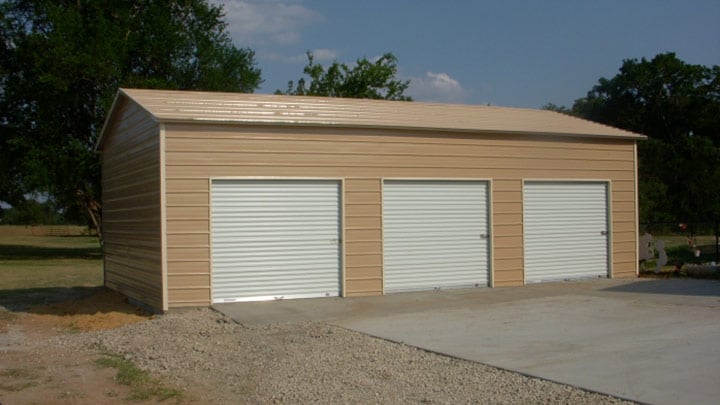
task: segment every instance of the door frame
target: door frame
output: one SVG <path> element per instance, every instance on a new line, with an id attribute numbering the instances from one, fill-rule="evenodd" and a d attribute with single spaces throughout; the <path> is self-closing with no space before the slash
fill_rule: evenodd
<path id="1" fill-rule="evenodd" d="M 523 252 L 523 286 L 528 284 L 526 275 L 527 271 L 527 259 L 525 250 L 526 246 L 525 202 L 525 185 L 528 183 L 561 183 L 568 184 L 572 183 L 585 184 L 589 183 L 604 184 L 606 188 L 606 212 L 607 234 L 607 247 L 606 245 L 607 254 L 606 273 L 608 278 L 613 278 L 613 252 L 612 199 L 612 180 L 608 179 L 573 179 L 569 178 L 555 179 L 539 178 L 541 179 L 531 178 L 522 178 L 521 196 L 522 216 L 521 220 L 522 224 Z"/>
<path id="2" fill-rule="evenodd" d="M 477 178 L 433 177 L 381 177 L 381 210 L 382 214 L 381 229 L 381 253 L 382 260 L 381 264 L 382 274 L 382 287 L 383 295 L 386 295 L 385 282 L 385 242 L 385 231 L 384 227 L 385 223 L 384 207 L 385 201 L 385 185 L 386 181 L 398 181 L 421 182 L 425 181 L 442 182 L 484 182 L 487 186 L 486 194 L 487 216 L 487 229 L 489 236 L 487 240 L 487 260 L 488 270 L 487 268 L 488 287 L 495 288 L 494 261 L 494 238 L 495 234 L 493 226 L 493 178 Z"/>
<path id="3" fill-rule="evenodd" d="M 340 239 L 338 256 L 339 272 L 339 297 L 346 297 L 345 272 L 345 213 L 344 206 L 345 178 L 341 177 L 311 177 L 305 176 L 301 177 L 283 176 L 212 176 L 208 178 L 209 236 L 210 278 L 210 302 L 213 303 L 214 291 L 213 275 L 214 271 L 213 264 L 213 245 L 212 241 L 213 233 L 212 221 L 213 217 L 212 192 L 213 181 L 231 181 L 235 180 L 244 181 L 320 181 L 337 182 L 339 186 L 338 195 L 339 231 L 338 231 Z M 264 301 L 261 299 L 254 299 L 242 300 L 242 299 L 235 302 L 250 301 Z M 299 296 L 294 296 L 287 299 L 304 298 Z M 264 300 L 271 300 L 274 298 L 270 297 Z"/>

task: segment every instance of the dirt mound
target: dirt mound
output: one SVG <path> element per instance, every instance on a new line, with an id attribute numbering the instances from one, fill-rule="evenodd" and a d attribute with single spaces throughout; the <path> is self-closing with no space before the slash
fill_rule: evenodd
<path id="1" fill-rule="evenodd" d="M 76 300 L 32 307 L 28 311 L 26 320 L 36 324 L 79 331 L 88 331 L 112 329 L 125 325 L 145 321 L 153 316 L 140 308 L 127 303 L 127 298 L 111 290 L 102 290 L 92 295 Z"/>

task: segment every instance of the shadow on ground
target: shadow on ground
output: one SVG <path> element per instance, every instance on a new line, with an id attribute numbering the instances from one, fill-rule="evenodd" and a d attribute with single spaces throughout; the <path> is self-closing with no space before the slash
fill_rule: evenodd
<path id="1" fill-rule="evenodd" d="M 78 301 L 91 296 L 99 294 L 107 290 L 105 287 L 97 286 L 99 287 L 56 287 L 0 290 L 0 306 L 9 311 L 16 312 L 31 312 L 32 307 L 61 303 Z"/>
<path id="2" fill-rule="evenodd" d="M 695 296 L 706 296 L 713 297 L 720 296 L 720 281 L 714 280 L 680 279 L 675 278 L 672 283 L 662 279 L 642 281 L 610 287 L 600 290 L 602 291 L 632 293 L 661 294 Z"/>
<path id="3" fill-rule="evenodd" d="M 74 259 L 99 259 L 101 256 L 101 251 L 99 247 L 76 248 L 50 247 L 41 247 L 29 245 L 0 245 L 0 260 L 35 260 Z"/>

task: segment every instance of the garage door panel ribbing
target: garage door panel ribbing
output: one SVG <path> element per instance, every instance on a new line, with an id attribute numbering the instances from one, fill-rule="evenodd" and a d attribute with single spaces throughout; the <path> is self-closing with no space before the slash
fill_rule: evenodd
<path id="1" fill-rule="evenodd" d="M 435 259 L 441 262 L 446 262 L 453 259 L 450 257 L 438 257 L 437 254 L 433 254 L 434 248 L 441 249 L 449 255 L 451 255 L 456 258 L 465 256 L 470 257 L 484 257 L 485 255 L 479 252 L 468 252 L 464 246 L 458 246 L 454 244 L 450 246 L 444 243 L 439 243 L 431 245 L 425 244 L 419 246 L 408 243 L 404 248 L 391 248 L 385 249 L 386 254 L 394 255 L 393 254 L 413 253 L 415 257 L 418 261 Z M 413 260 L 408 257 L 408 261 Z M 427 250 L 431 250 L 430 254 Z"/>
<path id="2" fill-rule="evenodd" d="M 486 258 L 485 255 L 481 256 L 470 254 L 458 255 L 452 258 L 448 258 L 428 256 L 419 256 L 415 258 L 409 259 L 402 262 L 397 262 L 392 265 L 397 269 L 416 269 L 417 273 L 425 272 L 432 273 L 441 273 L 444 268 L 448 266 L 452 266 L 455 268 L 476 268 L 477 266 L 475 262 Z"/>
<path id="3" fill-rule="evenodd" d="M 487 183 L 474 181 L 385 181 L 383 191 L 383 228 L 385 288 L 386 292 L 465 286 L 488 285 L 488 228 Z"/>
<path id="4" fill-rule="evenodd" d="M 338 181 L 287 180 L 215 180 L 212 189 L 212 262 L 213 302 L 219 302 L 264 299 L 339 295 L 340 287 L 339 271 L 340 267 L 340 189 Z"/>
<path id="5" fill-rule="evenodd" d="M 267 258 L 261 258 L 259 257 L 254 260 L 243 260 L 243 265 L 247 268 L 257 267 L 258 271 L 244 270 L 242 274 L 247 275 L 257 274 L 261 275 L 276 276 L 270 272 L 282 271 L 286 268 L 291 266 L 295 270 L 305 269 L 305 271 L 310 271 L 315 269 L 319 266 L 335 263 L 335 261 L 330 259 L 325 260 L 313 258 L 312 256 L 297 256 L 282 260 L 272 260 L 270 264 Z M 215 262 L 218 266 L 232 266 L 236 264 L 241 257 L 235 257 L 228 260 L 219 260 Z M 222 277 L 222 273 L 217 275 L 218 279 Z M 300 260 L 302 263 L 298 263 Z"/>
<path id="6" fill-rule="evenodd" d="M 566 263 L 566 266 L 559 265 L 554 267 L 563 268 L 569 271 L 576 268 L 584 266 L 582 262 L 587 261 L 605 260 L 606 255 L 600 254 L 574 253 L 563 253 L 561 258 L 558 254 L 554 256 L 556 257 L 548 256 L 543 257 L 538 255 L 538 257 L 534 258 L 534 263 L 538 264 L 541 263 L 545 263 L 548 265 L 552 265 Z M 528 252 L 529 255 L 536 254 L 532 252 Z M 552 271 L 552 269 L 548 269 L 548 271 Z"/>
<path id="7" fill-rule="evenodd" d="M 311 240 L 310 242 L 314 242 L 319 245 L 323 245 L 328 239 L 324 237 L 328 235 L 327 231 L 319 229 L 308 229 L 304 232 L 297 230 L 294 232 L 290 231 L 286 232 L 276 231 L 278 232 L 256 230 L 249 228 L 237 226 L 234 231 L 225 232 L 225 236 L 231 236 L 238 229 L 243 229 L 243 231 L 254 236 L 247 236 L 239 237 L 235 240 L 241 240 L 249 242 L 255 241 L 260 242 L 266 241 L 271 242 L 276 242 L 280 243 L 284 242 L 291 243 L 298 240 L 298 238 L 316 238 L 316 241 Z M 215 234 L 220 236 L 223 232 L 214 232 Z M 319 223 L 315 225 L 323 225 Z"/>
<path id="8" fill-rule="evenodd" d="M 604 238 L 588 237 L 581 240 L 563 241 L 563 239 L 568 237 L 565 235 L 559 235 L 545 234 L 542 241 L 533 242 L 524 249 L 529 253 L 543 253 L 550 257 L 554 255 L 560 259 L 566 255 L 579 254 L 591 255 L 601 250 L 595 249 L 589 246 L 596 245 L 606 246 L 606 241 Z M 603 252 L 604 256 L 607 253 Z"/>
<path id="9" fill-rule="evenodd" d="M 546 281 L 592 277 L 603 277 L 608 275 L 608 229 L 607 184 L 599 182 L 557 182 L 527 182 L 524 186 L 524 232 L 525 276 L 526 282 Z"/>
<path id="10" fill-rule="evenodd" d="M 550 215 L 544 217 L 540 216 L 536 216 L 536 218 L 546 220 L 547 223 L 543 229 L 548 230 L 563 230 L 569 232 L 580 232 L 587 231 L 587 226 L 598 226 L 601 230 L 606 224 L 606 222 L 596 217 L 604 215 L 604 212 L 593 212 L 589 210 L 582 215 L 578 215 L 574 216 L 570 214 L 566 215 L 562 220 L 558 220 L 556 216 Z M 594 214 L 595 218 L 588 218 L 589 214 Z"/>
<path id="11" fill-rule="evenodd" d="M 273 276 L 266 273 L 256 273 L 254 274 L 250 273 L 239 276 L 219 277 L 217 280 L 239 282 L 243 283 L 243 288 L 249 288 L 266 286 L 268 282 L 273 282 Z M 315 272 L 307 270 L 301 274 L 290 276 L 285 276 L 285 281 L 294 285 L 308 285 L 312 286 L 314 283 L 311 276 L 316 275 L 321 276 L 323 272 Z M 217 289 L 224 288 L 229 290 L 232 287 L 217 287 Z M 249 279 L 248 275 L 253 275 L 252 281 L 248 281 Z"/>
<path id="12" fill-rule="evenodd" d="M 286 253 L 285 258 L 300 257 L 316 257 L 314 253 L 308 251 L 310 250 L 307 245 L 286 243 L 276 243 L 267 245 L 259 244 L 249 244 L 249 247 L 253 247 L 251 252 L 243 253 L 241 257 L 249 259 L 256 257 L 266 260 L 267 254 L 275 251 L 281 247 Z M 237 258 L 238 255 L 227 253 L 219 253 L 216 257 L 217 260 L 222 260 L 228 258 Z M 232 245 L 224 244 L 222 246 L 232 247 Z"/>
<path id="13" fill-rule="evenodd" d="M 580 266 L 575 268 L 570 271 L 566 268 L 563 270 L 549 271 L 544 274 L 544 278 L 527 280 L 528 283 L 532 283 L 550 281 L 556 281 L 580 279 L 587 279 L 593 277 L 600 277 L 602 276 L 597 274 L 597 267 Z"/>

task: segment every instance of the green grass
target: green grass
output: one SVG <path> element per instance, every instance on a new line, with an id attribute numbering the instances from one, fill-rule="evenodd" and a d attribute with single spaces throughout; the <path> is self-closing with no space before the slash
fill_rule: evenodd
<path id="1" fill-rule="evenodd" d="M 708 235 L 695 236 L 695 240 L 696 246 L 700 249 L 702 253 L 700 257 L 695 257 L 694 252 L 688 244 L 687 238 L 682 235 L 663 235 L 654 237 L 654 241 L 662 240 L 665 244 L 665 250 L 668 257 L 668 264 L 678 261 L 685 263 L 701 263 L 715 260 L 715 237 Z"/>
<path id="2" fill-rule="evenodd" d="M 102 260 L 89 260 L 57 259 L 55 260 L 0 260 L 0 290 L 10 290 L 34 288 L 63 287 L 90 287 L 102 285 Z"/>
<path id="3" fill-rule="evenodd" d="M 18 234 L 17 228 L 0 226 L 0 306 L 15 310 L 23 309 L 29 306 L 61 301 L 80 297 L 96 291 L 103 283 L 101 249 L 97 237 L 89 236 L 37 236 L 26 234 Z"/>
<path id="4" fill-rule="evenodd" d="M 140 369 L 131 362 L 120 357 L 114 356 L 106 356 L 97 360 L 96 364 L 102 367 L 109 367 L 117 369 L 116 381 L 131 388 L 131 392 L 127 399 L 140 401 L 152 399 L 162 401 L 173 398 L 178 399 L 183 395 L 180 390 L 165 387 L 161 382 L 151 377 L 144 371 Z"/>
<path id="5" fill-rule="evenodd" d="M 62 258 L 73 259 L 100 259 L 101 253 L 98 238 L 94 236 L 47 236 L 15 235 L 11 233 L 3 233 L 2 227 L 0 227 L 0 260 L 37 260 Z"/>
<path id="6" fill-rule="evenodd" d="M 654 241 L 661 240 L 665 242 L 665 248 L 677 247 L 689 248 L 687 241 L 687 237 L 683 235 L 653 235 Z M 715 237 L 712 235 L 699 235 L 695 237 L 696 244 L 700 246 L 712 246 L 714 253 Z"/>
<path id="7" fill-rule="evenodd" d="M 663 272 L 673 272 L 676 268 L 676 264 L 698 264 L 716 261 L 715 250 L 715 237 L 712 235 L 700 235 L 695 237 L 696 246 L 701 250 L 701 255 L 697 258 L 688 242 L 687 237 L 683 235 L 654 235 L 652 239 L 656 242 L 662 240 L 665 244 L 665 251 L 668 258 L 667 265 L 662 268 Z M 650 260 L 646 265 L 644 273 L 654 273 L 658 253 L 656 252 L 654 260 Z"/>
<path id="8" fill-rule="evenodd" d="M 0 391 L 15 392 L 24 390 L 38 385 L 37 379 L 39 378 L 38 370 L 28 369 L 21 369 L 12 368 L 8 369 L 0 370 L 0 380 L 9 380 L 12 382 L 8 383 L 0 382 Z"/>

